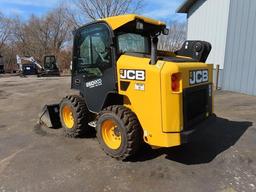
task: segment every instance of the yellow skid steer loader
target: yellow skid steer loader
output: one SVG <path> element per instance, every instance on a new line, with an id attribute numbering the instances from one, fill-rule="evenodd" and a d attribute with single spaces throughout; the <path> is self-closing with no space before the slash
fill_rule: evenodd
<path id="1" fill-rule="evenodd" d="M 138 15 L 130 14 L 105 18 L 81 27 L 74 32 L 71 87 L 80 91 L 80 95 L 72 95 L 64 97 L 58 105 L 45 106 L 43 114 L 40 121 L 50 127 L 62 126 L 66 136 L 77 137 L 83 134 L 89 134 L 90 130 L 95 127 L 97 137 L 102 148 L 110 156 L 120 160 L 124 160 L 136 154 L 144 142 L 153 147 L 167 147 L 178 146 L 189 141 L 194 132 L 201 127 L 205 127 L 214 116 L 213 111 L 213 95 L 212 74 L 213 66 L 205 63 L 211 49 L 211 44 L 203 41 L 186 41 L 181 49 L 176 52 L 161 51 L 157 49 L 159 35 L 167 35 L 169 31 L 164 23 Z"/>

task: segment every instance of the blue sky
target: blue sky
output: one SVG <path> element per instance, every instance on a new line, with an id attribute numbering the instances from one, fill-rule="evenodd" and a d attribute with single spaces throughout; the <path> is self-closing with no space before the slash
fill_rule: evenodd
<path id="1" fill-rule="evenodd" d="M 24 19 L 28 18 L 31 14 L 39 15 L 39 16 L 43 15 L 48 11 L 52 9 L 57 5 L 60 4 L 61 0 L 0 0 L 0 11 L 6 15 L 8 16 L 19 15 Z M 142 15 L 166 21 L 169 20 L 175 20 L 184 21 L 186 17 L 185 16 L 184 14 L 176 14 L 175 11 L 184 0 L 145 0 L 145 5 L 146 5 L 142 13 Z"/>

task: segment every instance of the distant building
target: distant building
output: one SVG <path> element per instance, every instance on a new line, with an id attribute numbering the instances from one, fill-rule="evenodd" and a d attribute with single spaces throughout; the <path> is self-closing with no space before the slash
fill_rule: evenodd
<path id="1" fill-rule="evenodd" d="M 210 42 L 213 48 L 211 53 L 207 61 L 209 63 L 219 64 L 221 69 L 221 74 L 220 85 L 222 89 L 244 93 L 252 95 L 256 95 L 256 35 L 255 37 L 256 29 L 256 0 L 186 0 L 177 11 L 179 13 L 187 13 L 188 25 L 188 39 L 203 40 Z"/>

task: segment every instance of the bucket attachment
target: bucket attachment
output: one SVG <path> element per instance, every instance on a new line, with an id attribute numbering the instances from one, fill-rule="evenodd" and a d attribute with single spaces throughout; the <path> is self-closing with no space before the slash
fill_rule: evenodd
<path id="1" fill-rule="evenodd" d="M 39 118 L 39 123 L 44 125 L 50 128 L 52 128 L 57 129 L 62 127 L 60 120 L 59 113 L 59 104 L 55 104 L 51 105 L 46 105 L 44 106 L 41 114 Z"/>

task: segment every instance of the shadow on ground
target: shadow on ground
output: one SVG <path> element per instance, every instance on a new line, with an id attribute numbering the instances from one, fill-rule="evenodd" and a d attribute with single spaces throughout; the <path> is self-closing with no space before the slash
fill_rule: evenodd
<path id="1" fill-rule="evenodd" d="M 135 158 L 128 161 L 134 162 L 151 160 L 156 158 L 162 155 L 166 155 L 166 159 L 178 162 L 186 165 L 207 163 L 213 160 L 216 156 L 229 148 L 234 145 L 250 126 L 252 126 L 252 122 L 244 121 L 232 121 L 222 118 L 216 117 L 216 121 L 203 130 L 198 133 L 192 142 L 181 146 L 169 148 L 152 149 L 146 145 L 141 151 Z M 37 124 L 34 131 L 39 135 L 44 136 L 63 136 L 63 129 L 52 129 L 46 128 Z M 92 132 L 92 134 L 81 138 L 95 138 L 95 132 Z"/>
<path id="2" fill-rule="evenodd" d="M 216 156 L 229 148 L 234 145 L 250 126 L 252 126 L 252 122 L 244 122 L 232 121 L 225 119 L 217 117 L 216 121 L 208 127 L 200 132 L 197 136 L 193 142 L 186 144 L 182 146 L 169 148 L 162 148 L 153 150 L 149 148 L 145 148 L 137 157 L 134 161 L 144 161 L 156 158 L 161 155 L 166 155 L 166 159 L 178 162 L 189 165 L 194 164 L 198 164 L 207 163 L 213 160 Z"/>

